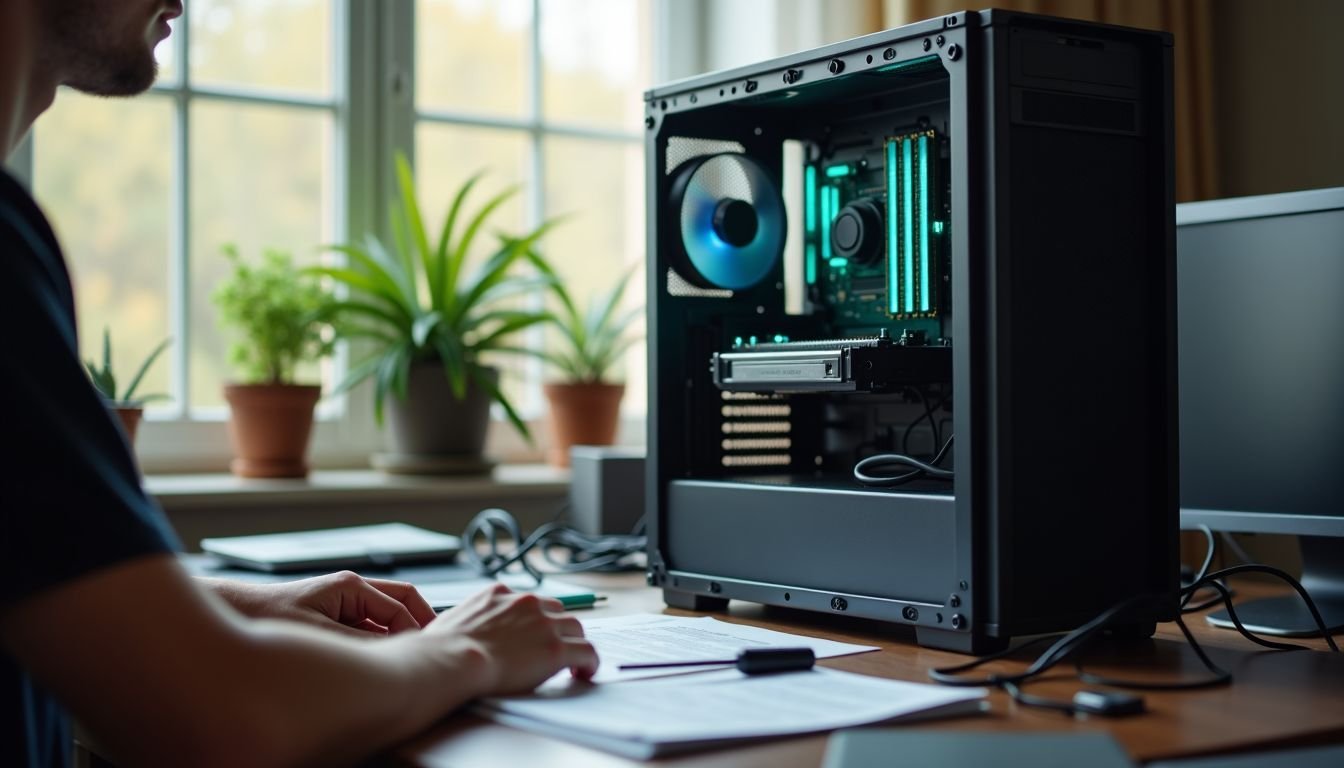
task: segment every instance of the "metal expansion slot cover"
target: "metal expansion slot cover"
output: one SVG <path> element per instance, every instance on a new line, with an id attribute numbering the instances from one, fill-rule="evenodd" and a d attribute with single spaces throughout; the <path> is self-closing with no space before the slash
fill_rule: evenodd
<path id="1" fill-rule="evenodd" d="M 908 385 L 945 380 L 950 374 L 950 347 L 904 347 L 884 338 L 857 338 L 851 339 L 773 343 L 713 353 L 711 364 L 716 386 L 723 391 L 784 392 L 828 391 L 882 392 Z"/>

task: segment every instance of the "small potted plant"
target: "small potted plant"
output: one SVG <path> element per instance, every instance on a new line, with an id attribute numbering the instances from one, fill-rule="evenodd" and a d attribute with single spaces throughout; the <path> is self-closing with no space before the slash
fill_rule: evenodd
<path id="1" fill-rule="evenodd" d="M 242 337 L 231 345 L 231 360 L 243 378 L 240 382 L 226 384 L 223 392 L 231 410 L 229 433 L 235 456 L 230 465 L 232 473 L 244 477 L 304 477 L 308 471 L 306 455 L 315 406 L 320 396 L 320 385 L 295 382 L 297 366 L 330 355 L 334 342 L 328 319 L 332 300 L 316 278 L 295 269 L 290 253 L 268 249 L 257 266 L 243 262 L 235 245 L 222 249 L 233 266 L 233 272 L 211 296 L 219 311 L 221 325 L 238 330 Z"/>
<path id="2" fill-rule="evenodd" d="M 490 216 L 517 190 L 511 188 L 494 195 L 472 213 L 467 212 L 467 198 L 482 176 L 478 173 L 457 190 L 436 241 L 430 240 L 408 161 L 400 153 L 395 159 L 400 198 L 391 211 L 393 238 L 389 244 L 370 234 L 363 243 L 334 247 L 350 259 L 347 267 L 319 267 L 312 270 L 352 289 L 348 298 L 337 301 L 334 310 L 339 336 L 372 340 L 373 354 L 354 365 L 337 390 L 342 391 L 372 377 L 376 419 L 383 424 L 385 405 L 390 429 L 391 451 L 373 456 L 374 466 L 393 473 L 468 474 L 488 471 L 492 465 L 483 455 L 491 401 L 498 402 L 513 425 L 530 440 L 528 429 L 500 388 L 497 369 L 489 365 L 489 356 L 498 353 L 529 354 L 510 343 L 517 332 L 547 320 L 546 312 L 510 306 L 509 300 L 544 289 L 551 283 L 547 273 L 520 274 L 517 265 L 538 262 L 531 248 L 554 222 L 547 222 L 520 238 L 498 234 L 496 247 L 478 266 L 468 265 L 468 255 Z"/>
<path id="3" fill-rule="evenodd" d="M 104 328 L 101 366 L 88 359 L 84 363 L 94 387 L 102 395 L 108 406 L 119 419 L 127 436 L 129 444 L 133 446 L 146 402 L 168 399 L 165 394 L 137 395 L 137 391 L 148 369 L 169 344 L 171 340 L 166 339 L 159 343 L 142 362 L 124 390 L 118 391 L 117 382 L 112 366 L 112 355 L 109 329 Z"/>
<path id="4" fill-rule="evenodd" d="M 560 304 L 560 310 L 550 314 L 550 320 L 560 334 L 561 344 L 558 349 L 550 349 L 540 354 L 563 376 L 562 380 L 545 383 L 543 388 L 549 402 L 548 421 L 552 439 L 547 458 L 552 465 L 569 467 L 569 448 L 574 445 L 611 445 L 615 440 L 624 385 L 610 380 L 610 371 L 624 353 L 640 337 L 626 333 L 629 327 L 643 312 L 643 306 L 620 312 L 622 296 L 633 273 L 627 272 L 609 292 L 596 298 L 580 310 L 559 280 L 554 282 L 552 290 Z"/>

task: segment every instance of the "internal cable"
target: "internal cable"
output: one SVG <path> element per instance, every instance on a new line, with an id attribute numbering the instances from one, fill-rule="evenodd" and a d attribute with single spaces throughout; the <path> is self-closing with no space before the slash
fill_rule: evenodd
<path id="1" fill-rule="evenodd" d="M 954 435 L 951 435 L 930 462 L 925 462 L 903 454 L 879 454 L 865 458 L 856 463 L 853 472 L 854 479 L 864 485 L 878 487 L 888 487 L 900 485 L 923 476 L 948 480 L 954 479 L 954 471 L 937 466 L 944 459 L 953 443 Z M 898 474 L 873 474 L 905 468 L 909 470 Z"/>

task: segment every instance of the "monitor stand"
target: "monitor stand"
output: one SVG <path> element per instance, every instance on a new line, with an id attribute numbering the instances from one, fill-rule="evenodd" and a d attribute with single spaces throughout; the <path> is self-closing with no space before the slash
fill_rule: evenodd
<path id="1" fill-rule="evenodd" d="M 1303 562 L 1302 584 L 1314 602 L 1331 634 L 1344 630 L 1344 538 L 1299 536 Z M 1320 636 L 1320 631 L 1301 597 L 1294 592 L 1288 596 L 1260 599 L 1241 603 L 1233 602 L 1238 617 L 1247 629 L 1258 634 L 1291 637 Z M 1225 609 L 1207 616 L 1209 624 L 1220 627 L 1235 628 Z"/>

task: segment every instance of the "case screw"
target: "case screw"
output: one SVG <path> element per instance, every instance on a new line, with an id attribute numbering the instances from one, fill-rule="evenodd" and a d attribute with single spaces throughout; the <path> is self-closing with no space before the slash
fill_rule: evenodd
<path id="1" fill-rule="evenodd" d="M 967 581 L 963 580 L 959 582 L 959 588 L 964 591 L 969 589 L 969 585 Z"/>
<path id="2" fill-rule="evenodd" d="M 932 46 L 930 39 L 926 38 L 922 40 L 922 47 L 924 51 L 929 51 Z"/>
<path id="3" fill-rule="evenodd" d="M 845 70 L 845 62 L 839 58 L 833 59 L 829 62 L 828 67 L 829 71 L 833 74 L 839 74 Z"/>
<path id="4" fill-rule="evenodd" d="M 847 608 L 847 602 L 843 597 L 836 596 L 831 599 L 830 605 L 833 610 L 840 611 L 845 611 Z"/>
<path id="5" fill-rule="evenodd" d="M 753 80 L 747 80 L 744 85 L 744 89 L 746 93 L 752 93 L 756 91 L 758 86 L 757 81 Z"/>
<path id="6" fill-rule="evenodd" d="M 955 629 L 962 629 L 965 625 L 965 620 L 963 616 L 959 614 L 954 614 L 951 618 L 951 626 Z"/>
<path id="7" fill-rule="evenodd" d="M 904 619 L 911 622 L 917 621 L 919 617 L 919 612 L 914 606 L 907 606 L 903 608 L 902 614 Z"/>
<path id="8" fill-rule="evenodd" d="M 949 600 L 949 605 L 954 608 L 960 607 L 961 603 L 961 598 L 958 596 L 960 595 L 952 594 Z"/>
<path id="9" fill-rule="evenodd" d="M 802 78 L 802 71 L 795 69 L 788 69 L 783 75 L 783 82 L 787 84 L 793 84 Z"/>
<path id="10" fill-rule="evenodd" d="M 946 41 L 946 37 L 940 34 L 935 38 L 935 43 L 939 48 L 943 47 Z"/>
<path id="11" fill-rule="evenodd" d="M 949 59 L 955 61 L 959 59 L 961 54 L 961 47 L 955 43 L 948 46 L 946 53 Z"/>
<path id="12" fill-rule="evenodd" d="M 891 60 L 896 57 L 896 53 L 895 49 L 889 47 L 884 50 L 883 55 L 884 60 Z"/>
<path id="13" fill-rule="evenodd" d="M 653 116 L 648 116 L 645 120 L 645 124 L 647 129 L 653 129 L 655 125 L 655 120 Z"/>
<path id="14" fill-rule="evenodd" d="M 709 592 L 717 594 L 722 591 L 721 585 L 717 582 L 711 581 L 709 585 Z"/>

